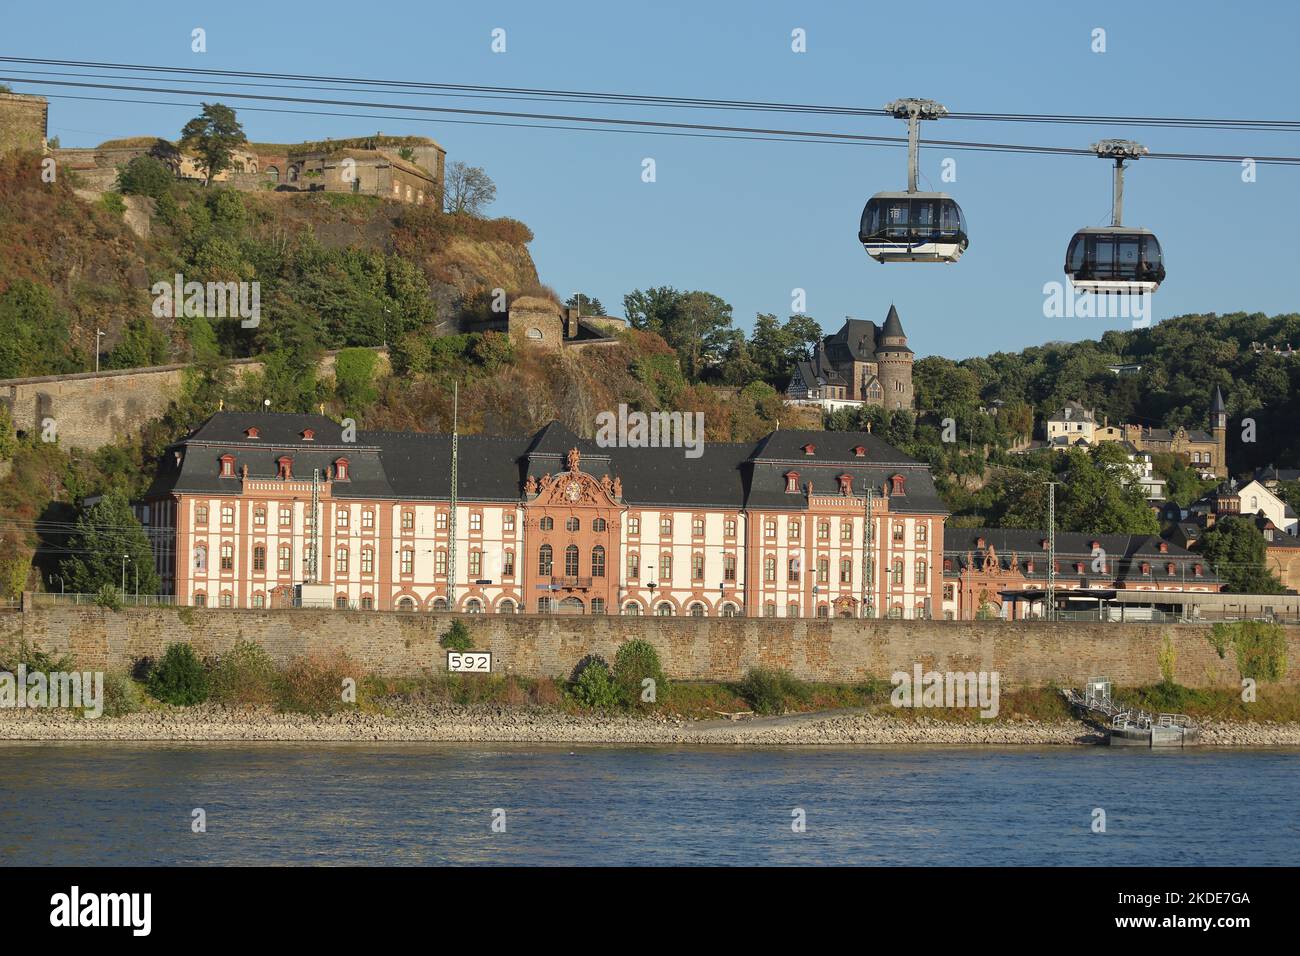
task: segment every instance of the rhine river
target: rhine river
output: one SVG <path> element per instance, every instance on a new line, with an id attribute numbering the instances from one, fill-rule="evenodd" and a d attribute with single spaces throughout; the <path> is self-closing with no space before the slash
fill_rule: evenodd
<path id="1" fill-rule="evenodd" d="M 1130 865 L 1294 865 L 1300 861 L 1300 750 L 1198 750 L 1174 752 L 1080 748 L 673 747 L 404 744 L 267 744 L 0 743 L 0 865 L 370 864 L 375 865 L 490 864 L 687 865 L 691 864 Z M 1106 833 L 1093 833 L 1094 809 L 1105 810 Z M 204 810 L 207 832 L 193 832 L 194 809 Z"/>

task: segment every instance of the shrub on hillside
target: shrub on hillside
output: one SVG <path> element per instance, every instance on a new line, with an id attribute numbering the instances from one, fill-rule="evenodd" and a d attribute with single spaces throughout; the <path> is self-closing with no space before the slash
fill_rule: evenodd
<path id="1" fill-rule="evenodd" d="M 136 712 L 144 708 L 143 697 L 140 685 L 127 674 L 112 671 L 104 673 L 104 686 L 103 714 L 112 718 Z"/>
<path id="2" fill-rule="evenodd" d="M 285 710 L 308 713 L 329 713 L 356 705 L 355 692 L 364 677 L 361 667 L 343 650 L 313 652 L 292 661 L 280 681 L 280 705 Z"/>
<path id="3" fill-rule="evenodd" d="M 616 653 L 613 671 L 613 678 L 624 704 L 630 707 L 649 705 L 657 702 L 667 690 L 667 684 L 656 649 L 647 640 L 635 639 L 623 644 Z M 647 688 L 645 680 L 653 681 Z"/>
<path id="4" fill-rule="evenodd" d="M 621 701 L 621 696 L 612 676 L 607 662 L 597 655 L 587 655 L 575 668 L 570 694 L 582 706 L 592 709 L 609 710 L 618 707 Z"/>
<path id="5" fill-rule="evenodd" d="M 177 642 L 170 645 L 159 662 L 150 670 L 147 685 L 150 694 L 162 702 L 178 705 L 189 706 L 201 703 L 209 697 L 209 678 L 206 670 L 190 644 Z"/>
<path id="6" fill-rule="evenodd" d="M 277 674 L 274 664 L 264 648 L 254 642 L 241 640 L 227 653 L 222 655 L 212 674 L 211 685 L 211 697 L 226 706 L 256 706 L 272 704 L 275 699 Z"/>
<path id="7" fill-rule="evenodd" d="M 787 709 L 788 703 L 806 701 L 810 695 L 807 686 L 784 670 L 753 667 L 747 671 L 738 689 L 739 694 L 747 701 L 757 714 L 778 714 Z"/>
<path id="8" fill-rule="evenodd" d="M 153 156 L 143 155 L 134 158 L 123 167 L 119 167 L 116 188 L 120 192 L 124 194 L 148 196 L 157 199 L 169 192 L 176 177 L 168 166 Z"/>

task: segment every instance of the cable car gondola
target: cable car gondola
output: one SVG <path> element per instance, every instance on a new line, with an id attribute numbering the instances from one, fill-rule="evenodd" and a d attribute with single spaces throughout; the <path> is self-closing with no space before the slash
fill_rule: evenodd
<path id="1" fill-rule="evenodd" d="M 878 262 L 956 262 L 968 246 L 964 217 L 958 203 L 945 193 L 917 191 L 918 170 L 919 120 L 936 119 L 947 112 L 943 106 L 931 100 L 900 99 L 885 106 L 896 118 L 908 119 L 908 189 L 904 192 L 880 192 L 871 197 L 864 208 L 860 222 L 859 239 L 867 253 Z"/>
<path id="2" fill-rule="evenodd" d="M 1138 158 L 1148 150 L 1139 144 L 1121 140 L 1103 140 L 1092 147 L 1099 157 L 1114 159 L 1115 166 L 1112 225 L 1104 227 L 1086 227 L 1076 232 L 1067 249 L 1064 269 L 1073 287 L 1082 292 L 1113 294 L 1141 294 L 1155 292 L 1166 276 L 1162 252 L 1157 236 L 1148 229 L 1122 226 L 1123 166 L 1125 160 Z"/>

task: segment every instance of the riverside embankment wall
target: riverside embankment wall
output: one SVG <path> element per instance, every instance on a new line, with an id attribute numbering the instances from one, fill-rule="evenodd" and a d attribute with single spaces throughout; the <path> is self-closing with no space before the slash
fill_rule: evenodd
<path id="1" fill-rule="evenodd" d="M 1159 651 L 1165 634 L 1174 642 L 1176 681 L 1188 686 L 1237 685 L 1240 678 L 1231 646 L 1222 660 L 1209 641 L 1209 626 L 1086 623 L 713 619 L 485 615 L 464 617 L 478 648 L 493 651 L 493 671 L 532 677 L 567 676 L 582 657 L 593 652 L 611 660 L 622 642 L 640 637 L 655 645 L 670 679 L 735 680 L 751 666 L 779 667 L 812 681 L 855 681 L 910 670 L 919 662 L 926 671 L 997 671 L 1004 686 L 1036 686 L 1052 682 L 1078 684 L 1090 676 L 1104 675 L 1124 686 L 1160 681 Z M 157 658 L 169 643 L 189 640 L 203 656 L 220 654 L 241 639 L 258 642 L 280 663 L 316 651 L 345 650 L 370 671 L 391 676 L 411 676 L 445 666 L 445 653 L 436 642 L 453 621 L 453 615 L 311 610 L 128 609 L 117 612 L 94 607 L 52 607 L 0 613 L 0 647 L 23 639 L 46 650 L 73 654 L 82 668 L 129 669 L 138 658 Z M 1287 627 L 1289 663 L 1300 659 L 1300 627 Z M 1284 682 L 1295 684 L 1297 668 L 1291 666 Z"/>

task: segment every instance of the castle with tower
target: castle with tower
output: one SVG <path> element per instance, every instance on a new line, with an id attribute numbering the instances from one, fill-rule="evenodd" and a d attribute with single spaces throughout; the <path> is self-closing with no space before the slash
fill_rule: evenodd
<path id="1" fill-rule="evenodd" d="M 792 404 L 816 404 L 829 411 L 844 407 L 875 405 L 890 409 L 916 409 L 912 378 L 913 356 L 895 306 L 891 304 L 883 325 L 878 327 L 874 321 L 848 318 L 839 331 L 823 338 L 818 344 L 811 359 L 797 363 L 786 391 L 786 400 Z"/>

